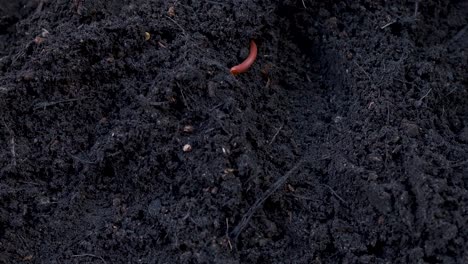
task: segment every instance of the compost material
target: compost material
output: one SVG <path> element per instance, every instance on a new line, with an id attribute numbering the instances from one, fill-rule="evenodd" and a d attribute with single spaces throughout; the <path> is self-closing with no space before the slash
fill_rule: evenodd
<path id="1" fill-rule="evenodd" d="M 125 1 L 85 0 L 0 0 L 0 263 L 404 263 L 468 263 L 468 1 L 385 1 L 363 0 L 359 1 L 267 0 L 251 1 L 133 0 Z M 256 61 L 247 72 L 232 76 L 230 68 L 247 58 L 252 39 L 258 46 Z"/>

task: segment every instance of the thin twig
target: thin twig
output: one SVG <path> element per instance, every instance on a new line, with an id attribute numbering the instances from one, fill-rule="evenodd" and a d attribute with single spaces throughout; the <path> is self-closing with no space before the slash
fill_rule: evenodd
<path id="1" fill-rule="evenodd" d="M 188 101 L 182 88 L 182 86 L 177 83 L 176 83 L 178 87 L 180 90 L 182 99 L 185 105 L 188 109 L 192 109 L 192 108 L 188 103 Z"/>
<path id="2" fill-rule="evenodd" d="M 16 149 L 15 136 L 14 132 L 7 124 L 3 118 L 2 117 L 2 122 L 7 131 L 9 132 L 11 136 L 10 143 L 10 151 L 12 158 L 12 165 L 15 166 L 17 165 L 16 158 Z"/>
<path id="3" fill-rule="evenodd" d="M 170 20 L 181 29 L 183 34 L 186 36 L 187 36 L 185 29 L 175 20 L 172 18 L 168 16 L 165 16 Z"/>
<path id="4" fill-rule="evenodd" d="M 464 160 L 466 161 L 460 161 L 462 162 L 455 163 L 450 166 L 452 168 L 460 167 L 461 166 L 468 165 L 468 160 Z"/>
<path id="5" fill-rule="evenodd" d="M 452 90 L 447 93 L 444 97 L 445 99 L 447 97 L 459 88 L 458 86 L 455 86 Z"/>
<path id="6" fill-rule="evenodd" d="M 93 161 L 84 159 L 79 157 L 75 155 L 69 154 L 72 158 L 82 163 L 87 164 L 96 164 L 97 162 L 98 161 Z"/>
<path id="7" fill-rule="evenodd" d="M 317 199 L 315 199 L 301 195 L 293 194 L 289 194 L 289 196 L 299 199 L 307 200 L 312 201 L 317 201 Z"/>
<path id="8" fill-rule="evenodd" d="M 385 28 L 390 26 L 397 22 L 397 20 L 394 20 L 380 27 L 381 29 L 385 29 Z"/>
<path id="9" fill-rule="evenodd" d="M 366 75 L 370 82 L 372 82 L 372 79 L 367 71 L 359 64 L 355 61 L 353 61 L 356 66 Z"/>
<path id="10" fill-rule="evenodd" d="M 231 251 L 233 249 L 229 236 L 229 222 L 227 217 L 226 219 L 226 237 L 228 244 L 230 248 Z"/>
<path id="11" fill-rule="evenodd" d="M 417 18 L 419 11 L 419 0 L 416 0 L 415 5 L 414 15 L 414 19 L 418 19 Z"/>
<path id="12" fill-rule="evenodd" d="M 13 135 L 10 141 L 11 147 L 12 163 L 12 165 L 15 166 L 17 165 L 16 158 L 15 142 L 15 138 Z"/>
<path id="13" fill-rule="evenodd" d="M 329 185 L 325 184 L 321 184 L 326 187 L 327 187 L 334 196 L 340 200 L 343 204 L 347 205 L 346 201 L 332 189 Z"/>
<path id="14" fill-rule="evenodd" d="M 432 88 L 430 88 L 426 94 L 418 100 L 422 101 L 425 97 L 427 97 L 432 90 Z"/>
<path id="15" fill-rule="evenodd" d="M 90 97 L 82 97 L 84 98 L 79 98 L 63 100 L 50 102 L 41 102 L 37 103 L 34 107 L 34 110 L 38 110 L 39 109 L 44 108 L 44 109 L 50 106 L 52 106 L 60 104 L 74 102 L 87 99 Z"/>
<path id="16" fill-rule="evenodd" d="M 212 1 L 206 0 L 207 3 L 217 4 L 225 6 L 228 6 L 228 4 L 215 1 Z"/>
<path id="17" fill-rule="evenodd" d="M 418 106 L 422 105 L 422 103 L 423 99 L 427 97 L 432 90 L 432 88 L 430 88 L 427 93 L 423 96 L 417 101 L 416 102 Z"/>
<path id="18" fill-rule="evenodd" d="M 467 24 L 447 43 L 447 47 L 448 46 L 459 40 L 468 30 L 468 24 Z"/>
<path id="19" fill-rule="evenodd" d="M 380 29 L 384 29 L 398 22 L 403 23 L 415 23 L 413 22 L 417 21 L 417 17 L 419 13 L 419 0 L 416 0 L 415 2 L 415 6 L 414 10 L 413 17 L 409 17 L 411 16 L 400 18 L 394 19 L 386 24 L 380 27 Z"/>
<path id="20" fill-rule="evenodd" d="M 239 223 L 233 230 L 231 233 L 231 237 L 236 240 L 240 234 L 248 224 L 255 213 L 271 195 L 283 185 L 293 173 L 297 170 L 304 164 L 305 160 L 303 157 L 301 160 L 297 162 L 295 166 L 289 170 L 286 174 L 278 179 L 267 191 L 263 193 L 249 209 L 245 215 L 244 215 Z"/>
<path id="21" fill-rule="evenodd" d="M 95 254 L 79 254 L 77 255 L 72 255 L 72 257 L 92 257 L 100 259 L 104 264 L 108 264 L 107 263 L 102 257 L 94 255 Z"/>
<path id="22" fill-rule="evenodd" d="M 161 102 L 148 102 L 148 105 L 157 107 L 168 106 L 169 104 L 169 102 L 165 101 Z"/>
<path id="23" fill-rule="evenodd" d="M 284 126 L 284 124 L 282 125 L 281 126 L 274 135 L 270 141 L 269 144 L 270 145 L 275 141 L 278 135 L 283 128 Z"/>
<path id="24" fill-rule="evenodd" d="M 42 10 L 44 5 L 45 0 L 40 0 L 40 1 L 34 13 L 34 15 L 35 15 L 39 14 Z"/>

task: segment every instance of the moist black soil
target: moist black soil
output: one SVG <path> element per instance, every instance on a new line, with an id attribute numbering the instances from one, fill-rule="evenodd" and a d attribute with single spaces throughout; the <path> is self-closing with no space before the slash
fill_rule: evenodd
<path id="1" fill-rule="evenodd" d="M 292 1 L 251 1 L 133 0 L 125 1 L 55 0 L 0 1 L 0 263 L 468 263 L 468 5 L 466 1 L 372 1 Z M 250 71 L 233 77 L 228 70 L 248 56 L 249 41 L 254 39 L 260 52 Z"/>

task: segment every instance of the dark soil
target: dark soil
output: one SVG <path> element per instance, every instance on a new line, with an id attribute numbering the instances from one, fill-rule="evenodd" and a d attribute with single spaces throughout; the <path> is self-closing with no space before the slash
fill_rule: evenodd
<path id="1" fill-rule="evenodd" d="M 369 0 L 354 1 L 270 0 L 246 1 L 138 0 L 120 1 L 92 0 L 0 0 L 0 263 L 468 263 L 468 1 L 398 1 Z M 250 39 L 256 39 L 260 53 L 251 71 L 233 77 L 228 69 L 246 58 Z M 191 144 L 192 151 L 182 151 L 185 144 Z"/>

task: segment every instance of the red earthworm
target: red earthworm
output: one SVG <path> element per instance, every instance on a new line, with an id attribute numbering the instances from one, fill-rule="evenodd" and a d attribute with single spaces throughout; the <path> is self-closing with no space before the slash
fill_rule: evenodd
<path id="1" fill-rule="evenodd" d="M 251 39 L 250 46 L 250 52 L 247 58 L 240 64 L 235 66 L 230 69 L 231 74 L 236 75 L 247 71 L 251 66 L 254 62 L 257 56 L 257 46 L 253 39 L 252 41 Z"/>

